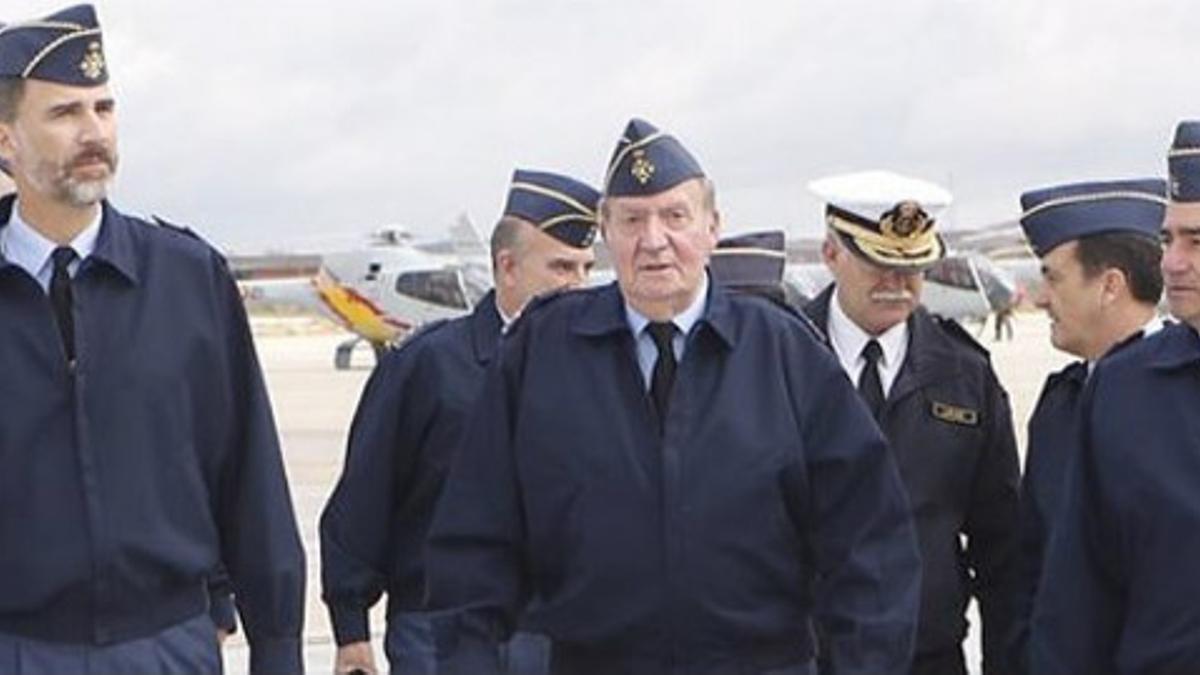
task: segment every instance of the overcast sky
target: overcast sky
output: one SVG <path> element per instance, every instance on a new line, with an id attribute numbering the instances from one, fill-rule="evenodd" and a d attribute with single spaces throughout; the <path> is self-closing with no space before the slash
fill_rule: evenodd
<path id="1" fill-rule="evenodd" d="M 804 187 L 815 178 L 842 171 L 884 167 L 938 181 L 956 195 L 950 226 L 973 227 L 1016 217 L 1023 189 L 1082 179 L 1160 175 L 1175 121 L 1200 115 L 1200 4 L 1190 0 L 874 0 L 701 1 L 619 0 L 300 0 L 291 2 L 114 0 L 98 4 L 120 116 L 122 164 L 114 200 L 120 207 L 188 223 L 216 243 L 244 252 L 271 249 L 309 250 L 349 242 L 380 226 L 398 225 L 435 237 L 463 210 L 486 232 L 498 214 L 512 167 L 557 170 L 598 184 L 616 140 L 630 116 L 644 117 L 684 141 L 717 184 L 720 207 L 730 232 L 780 226 L 799 236 L 820 231 L 820 208 Z M 59 2 L 5 3 L 4 20 L 48 14 Z"/>

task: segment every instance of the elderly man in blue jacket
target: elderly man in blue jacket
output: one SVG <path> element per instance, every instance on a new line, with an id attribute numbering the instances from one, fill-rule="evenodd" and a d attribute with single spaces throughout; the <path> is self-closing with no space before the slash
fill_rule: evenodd
<path id="1" fill-rule="evenodd" d="M 834 673 L 906 673 L 910 661 L 920 582 L 915 540 L 904 489 L 882 436 L 844 374 L 808 324 L 775 302 L 754 295 L 730 294 L 711 282 L 705 267 L 720 230 L 714 190 L 698 163 L 677 139 L 641 120 L 632 120 L 608 164 L 601 210 L 601 229 L 613 258 L 618 281 L 600 288 L 566 293 L 536 303 L 518 320 L 487 375 L 475 415 L 435 517 L 429 540 L 430 605 L 454 613 L 458 640 L 445 646 L 447 672 L 495 673 L 489 646 L 508 638 L 519 622 L 552 638 L 552 673 L 589 674 L 812 673 L 814 667 L 814 623 L 824 626 Z"/>
<path id="2" fill-rule="evenodd" d="M 1200 555 L 1200 490 L 1200 297 L 1200 122 L 1181 122 L 1169 156 L 1170 190 L 1162 233 L 1164 246 L 1161 266 L 1168 305 L 1178 322 L 1101 360 L 1090 376 L 1081 401 L 1079 443 L 1036 596 L 1030 637 L 1032 670 L 1037 674 L 1179 674 L 1200 672 L 1200 576 L 1195 572 Z M 1114 199 L 1112 192 L 1090 196 L 1097 204 Z"/>
<path id="3" fill-rule="evenodd" d="M 0 201 L 0 537 L 0 673 L 219 672 L 218 630 L 209 616 L 209 579 L 227 578 L 243 618 L 254 672 L 300 672 L 305 565 L 282 465 L 274 423 L 238 291 L 221 256 L 187 232 L 123 215 L 105 199 L 117 162 L 115 101 L 109 88 L 102 36 L 92 7 L 81 4 L 48 17 L 0 27 L 0 153 L 18 192 Z"/>

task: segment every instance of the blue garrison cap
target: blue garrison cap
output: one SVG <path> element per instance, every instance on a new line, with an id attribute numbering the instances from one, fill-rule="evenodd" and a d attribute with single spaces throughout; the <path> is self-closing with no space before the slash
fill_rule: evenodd
<path id="1" fill-rule="evenodd" d="M 698 162 L 676 138 L 661 131 L 646 121 L 635 118 L 629 122 L 611 157 L 606 174 L 604 192 L 606 196 L 644 196 L 656 194 L 669 189 L 688 179 L 705 176 Z"/>
<path id="2" fill-rule="evenodd" d="M 1171 200 L 1178 202 L 1200 202 L 1200 121 L 1196 120 L 1181 121 L 1177 126 L 1174 141 L 1168 155 Z"/>
<path id="3" fill-rule="evenodd" d="M 714 279 L 728 287 L 773 287 L 782 282 L 786 259 L 784 248 L 785 239 L 784 232 L 779 230 L 741 234 L 721 239 L 711 254 L 709 268 Z"/>
<path id="4" fill-rule="evenodd" d="M 1166 183 L 1161 179 L 1144 179 L 1077 183 L 1029 191 L 1021 195 L 1022 214 L 1019 222 L 1038 256 L 1043 256 L 1062 243 L 1089 235 L 1114 232 L 1128 232 L 1157 239 L 1164 218 L 1166 203 Z"/>
<path id="5" fill-rule="evenodd" d="M 42 80 L 75 86 L 95 86 L 107 82 L 108 74 L 101 33 L 94 9 L 91 5 L 78 5 L 60 11 L 45 18 L 0 26 L 0 77 L 9 78 Z"/>
<path id="6" fill-rule="evenodd" d="M 586 248 L 592 245 L 597 231 L 597 206 L 600 195 L 595 189 L 579 181 L 559 174 L 517 169 L 513 174 L 504 211 L 505 215 L 519 218 L 532 224 L 544 232 L 564 243 L 575 248 Z"/>

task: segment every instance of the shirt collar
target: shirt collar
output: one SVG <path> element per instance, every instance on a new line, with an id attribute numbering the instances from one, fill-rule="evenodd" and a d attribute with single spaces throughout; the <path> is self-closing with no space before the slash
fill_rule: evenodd
<path id="1" fill-rule="evenodd" d="M 50 263 L 51 254 L 59 245 L 44 236 L 22 218 L 19 209 L 19 201 L 15 200 L 12 207 L 8 224 L 3 229 L 3 254 L 8 261 L 21 267 L 36 276 Z M 94 252 L 100 229 L 103 213 L 103 209 L 97 209 L 97 213 L 93 221 L 87 226 L 68 244 L 75 252 L 81 262 Z"/>
<path id="2" fill-rule="evenodd" d="M 1141 332 L 1144 337 L 1152 335 L 1163 329 L 1166 325 L 1162 317 L 1161 317 L 1156 314 L 1142 327 Z"/>
<path id="3" fill-rule="evenodd" d="M 679 330 L 680 335 L 687 336 L 697 321 L 703 316 L 706 306 L 709 282 L 707 273 L 702 278 L 702 283 L 692 303 L 680 313 L 670 320 Z M 628 325 L 635 338 L 639 336 L 649 323 L 649 319 L 632 307 L 627 300 L 623 300 Z"/>
<path id="4" fill-rule="evenodd" d="M 902 321 L 878 336 L 871 336 L 846 315 L 841 306 L 840 297 L 840 288 L 835 286 L 834 293 L 830 301 L 828 324 L 829 337 L 837 349 L 855 361 L 860 358 L 863 348 L 870 339 L 874 339 L 880 344 L 882 351 L 881 365 L 886 368 L 890 368 L 902 358 L 908 340 L 908 326 L 906 321 Z"/>

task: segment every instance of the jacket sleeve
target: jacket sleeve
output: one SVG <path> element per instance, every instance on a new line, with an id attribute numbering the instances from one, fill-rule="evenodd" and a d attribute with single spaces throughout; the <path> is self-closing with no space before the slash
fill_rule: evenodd
<path id="1" fill-rule="evenodd" d="M 217 628 L 231 634 L 237 633 L 237 620 L 235 607 L 228 575 L 223 566 L 220 566 L 209 579 L 208 583 L 209 595 L 209 616 Z"/>
<path id="2" fill-rule="evenodd" d="M 411 421 L 422 405 L 418 397 L 407 398 L 404 393 L 411 388 L 413 353 L 406 348 L 388 353 L 378 365 L 365 386 L 352 423 L 342 474 L 320 518 L 322 598 L 328 607 L 336 643 L 341 645 L 370 639 L 368 611 L 379 599 L 386 588 L 393 549 L 393 517 L 401 475 L 408 471 L 418 448 L 413 436 L 423 424 Z"/>
<path id="3" fill-rule="evenodd" d="M 797 412 L 805 457 L 802 473 L 797 473 L 785 493 L 802 517 L 802 532 L 809 532 L 809 550 L 816 570 L 815 614 L 827 653 L 822 655 L 823 671 L 831 675 L 908 673 L 912 659 L 919 606 L 920 568 L 918 549 L 906 493 L 890 451 L 871 415 L 832 356 L 822 353 L 815 366 L 793 380 L 807 379 L 806 394 Z"/>
<path id="4" fill-rule="evenodd" d="M 1089 379 L 1080 405 L 1078 454 L 1070 467 L 1060 515 L 1047 547 L 1045 567 L 1035 600 L 1030 637 L 1030 660 L 1032 672 L 1048 675 L 1066 675 L 1080 673 L 1104 674 L 1114 672 L 1111 656 L 1119 640 L 1125 593 L 1119 571 L 1125 565 L 1127 532 L 1104 498 L 1108 484 L 1122 479 L 1105 472 L 1106 466 L 1120 467 L 1126 457 L 1104 457 L 1106 440 L 1093 435 L 1094 421 L 1098 415 L 1112 415 L 1111 404 L 1102 401 L 1104 370 L 1102 363 Z"/>
<path id="5" fill-rule="evenodd" d="M 1033 486 L 1040 479 L 1032 443 L 1026 451 L 1026 466 L 1020 489 L 1020 537 L 1019 574 L 1015 596 L 1017 618 L 1010 638 L 1009 647 L 1014 673 L 1029 673 L 1028 656 L 1030 621 L 1047 545 L 1047 525 L 1037 501 L 1037 496 Z"/>
<path id="6" fill-rule="evenodd" d="M 522 561 L 525 527 L 513 445 L 514 415 L 523 340 L 522 330 L 506 337 L 498 359 L 489 368 L 468 429 L 435 514 L 427 546 L 429 608 L 451 617 L 452 630 L 438 630 L 439 656 L 442 672 L 496 673 L 495 647 L 510 637 L 526 597 L 526 580 Z"/>
<path id="7" fill-rule="evenodd" d="M 982 625 L 983 663 L 985 675 L 1013 673 L 1016 667 L 1010 646 L 1019 624 L 1020 537 L 1019 464 L 1008 396 L 989 369 L 984 384 L 986 402 L 985 435 L 972 483 L 964 530 L 967 537 L 966 557 L 973 574 L 973 592 L 979 603 Z"/>
<path id="8" fill-rule="evenodd" d="M 230 386 L 224 461 L 221 466 L 216 503 L 216 519 L 222 547 L 221 558 L 226 567 L 250 648 L 250 671 L 256 673 L 302 672 L 300 639 L 304 614 L 305 558 L 297 528 L 270 405 L 244 310 L 236 288 L 222 261 L 213 255 L 217 320 L 224 328 L 224 363 L 211 366 L 225 369 L 224 378 Z"/>

